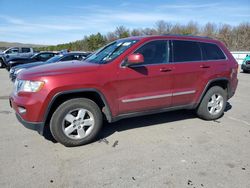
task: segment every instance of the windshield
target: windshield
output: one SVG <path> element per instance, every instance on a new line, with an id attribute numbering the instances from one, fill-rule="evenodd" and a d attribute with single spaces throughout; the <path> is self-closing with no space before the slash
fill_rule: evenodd
<path id="1" fill-rule="evenodd" d="M 47 60 L 46 63 L 53 63 L 59 61 L 63 55 L 57 55 Z"/>
<path id="2" fill-rule="evenodd" d="M 126 50 L 137 42 L 139 41 L 137 40 L 118 40 L 116 41 L 111 43 L 105 46 L 91 55 L 86 58 L 85 60 L 89 62 L 96 63 L 98 63 L 103 64 L 101 63 L 106 63 L 116 58 Z"/>
<path id="3" fill-rule="evenodd" d="M 32 56 L 31 57 L 32 59 L 37 57 L 40 53 L 37 53 Z"/>

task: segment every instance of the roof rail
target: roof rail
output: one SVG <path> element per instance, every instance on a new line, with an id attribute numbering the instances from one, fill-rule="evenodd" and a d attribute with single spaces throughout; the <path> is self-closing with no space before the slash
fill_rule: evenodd
<path id="1" fill-rule="evenodd" d="M 188 35 L 184 34 L 162 34 L 162 36 L 174 36 L 179 37 L 177 36 L 188 37 L 202 38 L 207 39 L 213 39 L 211 37 L 205 36 L 198 36 L 192 35 L 186 34 Z"/>

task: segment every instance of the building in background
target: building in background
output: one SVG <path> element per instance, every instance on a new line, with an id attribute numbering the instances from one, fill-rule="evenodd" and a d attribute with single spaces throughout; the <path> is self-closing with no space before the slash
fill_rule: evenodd
<path id="1" fill-rule="evenodd" d="M 242 64 L 243 61 L 248 54 L 250 54 L 250 51 L 233 51 L 231 52 L 232 54 L 239 64 Z"/>

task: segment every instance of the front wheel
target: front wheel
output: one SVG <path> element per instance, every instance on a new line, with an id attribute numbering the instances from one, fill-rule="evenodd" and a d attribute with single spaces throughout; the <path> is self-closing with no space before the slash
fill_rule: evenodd
<path id="1" fill-rule="evenodd" d="M 53 136 L 57 141 L 64 145 L 69 147 L 83 145 L 89 143 L 95 139 L 102 126 L 102 114 L 99 108 L 96 103 L 91 100 L 83 98 L 78 98 L 74 99 L 70 99 L 59 106 L 52 116 L 50 124 L 50 129 Z"/>
<path id="2" fill-rule="evenodd" d="M 198 117 L 199 117 L 206 120 L 214 120 L 219 118 L 223 115 L 226 105 L 227 100 L 227 96 L 226 91 L 222 88 L 218 86 L 214 86 L 209 89 L 203 98 L 197 110 L 197 113 Z"/>

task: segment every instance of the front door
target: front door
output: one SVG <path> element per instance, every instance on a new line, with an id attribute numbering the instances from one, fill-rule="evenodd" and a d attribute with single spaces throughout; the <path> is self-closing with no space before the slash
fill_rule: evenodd
<path id="1" fill-rule="evenodd" d="M 124 114 L 124 113 L 145 111 L 155 109 L 163 108 L 171 106 L 172 90 L 172 65 L 168 62 L 169 56 L 168 57 L 169 46 L 168 41 L 164 40 L 154 40 L 156 41 L 151 41 L 138 48 L 134 53 L 141 53 L 144 57 L 144 64 L 133 65 L 132 67 L 120 67 L 118 74 L 117 88 L 118 94 L 119 114 Z"/>

